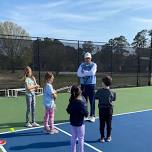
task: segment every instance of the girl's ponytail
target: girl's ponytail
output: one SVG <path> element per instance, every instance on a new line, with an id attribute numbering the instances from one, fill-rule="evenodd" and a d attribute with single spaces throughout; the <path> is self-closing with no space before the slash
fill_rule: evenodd
<path id="1" fill-rule="evenodd" d="M 81 90 L 79 86 L 75 85 L 74 84 L 71 88 L 71 96 L 69 100 L 69 102 L 73 101 L 74 100 L 81 94 Z"/>

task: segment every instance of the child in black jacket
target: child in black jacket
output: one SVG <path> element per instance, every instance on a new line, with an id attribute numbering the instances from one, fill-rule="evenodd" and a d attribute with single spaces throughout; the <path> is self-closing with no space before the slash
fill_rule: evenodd
<path id="1" fill-rule="evenodd" d="M 110 90 L 110 87 L 112 83 L 112 78 L 109 76 L 107 76 L 102 79 L 102 84 L 103 88 L 98 90 L 95 95 L 95 98 L 99 100 L 98 106 L 99 110 L 99 114 L 100 128 L 100 133 L 101 135 L 100 142 L 104 143 L 105 141 L 105 137 L 104 135 L 105 123 L 107 127 L 107 136 L 106 141 L 109 142 L 111 141 L 111 135 L 112 123 L 113 107 L 113 100 L 114 102 L 116 98 L 116 94 Z"/>
<path id="2" fill-rule="evenodd" d="M 80 152 L 84 152 L 84 137 L 85 133 L 84 118 L 88 116 L 88 112 L 87 110 L 85 101 L 83 101 L 81 94 L 81 89 L 77 86 L 73 85 L 71 89 L 71 96 L 69 100 L 70 101 L 68 107 L 67 106 L 67 111 L 70 115 L 70 121 L 72 133 L 71 142 L 71 146 L 72 152 L 76 152 L 76 147 L 77 137 L 80 143 Z"/>

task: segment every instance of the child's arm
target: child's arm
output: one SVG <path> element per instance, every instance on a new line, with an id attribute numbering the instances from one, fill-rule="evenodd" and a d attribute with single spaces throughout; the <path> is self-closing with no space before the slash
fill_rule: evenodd
<path id="1" fill-rule="evenodd" d="M 95 99 L 99 99 L 100 95 L 100 91 L 98 90 L 95 94 Z"/>
<path id="2" fill-rule="evenodd" d="M 66 110 L 69 115 L 71 112 L 71 104 L 69 103 Z"/>
<path id="3" fill-rule="evenodd" d="M 54 98 L 54 101 L 57 97 L 57 93 L 56 90 L 54 90 L 52 85 L 48 85 L 48 87 L 47 87 L 49 95 Z"/>
<path id="4" fill-rule="evenodd" d="M 116 101 L 116 92 L 112 92 L 112 101 Z"/>
<path id="5" fill-rule="evenodd" d="M 52 94 L 53 98 L 56 99 L 57 97 L 57 92 L 54 90 Z"/>
<path id="6" fill-rule="evenodd" d="M 26 81 L 25 83 L 26 87 L 28 91 L 33 91 L 39 87 L 38 85 L 29 85 Z"/>
<path id="7" fill-rule="evenodd" d="M 81 104 L 82 108 L 82 109 L 81 113 L 86 117 L 88 117 L 88 113 L 89 114 L 87 110 L 87 107 L 85 102 L 82 102 L 82 106 Z"/>
<path id="8" fill-rule="evenodd" d="M 33 78 L 35 85 L 36 89 L 37 89 L 41 86 L 39 85 L 38 85 L 34 76 L 31 78 Z"/>
<path id="9" fill-rule="evenodd" d="M 87 117 L 88 117 L 88 113 L 89 115 L 87 108 L 86 104 L 85 103 L 84 110 L 84 116 Z"/>

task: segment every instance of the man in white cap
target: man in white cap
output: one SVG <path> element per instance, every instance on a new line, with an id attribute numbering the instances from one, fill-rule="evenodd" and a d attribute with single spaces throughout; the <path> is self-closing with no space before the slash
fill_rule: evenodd
<path id="1" fill-rule="evenodd" d="M 82 94 L 85 98 L 87 102 L 88 99 L 89 97 L 90 107 L 90 115 L 89 119 L 91 122 L 95 122 L 95 91 L 96 79 L 96 75 L 97 67 L 96 63 L 92 62 L 92 57 L 90 53 L 88 51 L 86 54 L 85 52 L 84 58 L 85 62 L 80 65 L 77 72 L 77 75 L 80 79 L 81 86 L 82 92 Z"/>

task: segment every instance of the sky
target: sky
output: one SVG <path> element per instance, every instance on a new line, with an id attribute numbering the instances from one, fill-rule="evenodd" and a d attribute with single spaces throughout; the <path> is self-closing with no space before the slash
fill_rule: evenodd
<path id="1" fill-rule="evenodd" d="M 132 42 L 136 34 L 140 31 L 144 29 L 148 30 L 152 29 L 152 4 L 151 0 L 88 0 L 25 0 L 0 0 L 0 22 L 11 21 L 21 26 L 32 36 L 38 36 L 56 38 L 62 38 L 66 39 L 99 41 L 106 42 L 110 39 L 122 35 L 126 37 L 129 42 Z"/>

